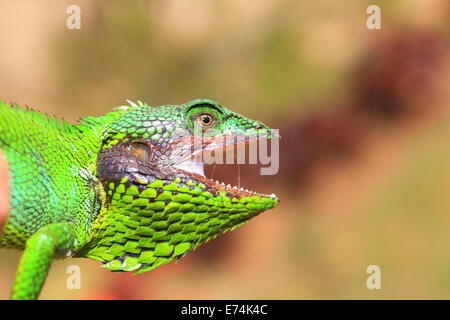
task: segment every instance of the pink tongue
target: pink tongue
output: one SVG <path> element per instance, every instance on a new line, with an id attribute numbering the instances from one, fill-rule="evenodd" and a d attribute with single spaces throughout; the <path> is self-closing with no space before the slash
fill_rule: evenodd
<path id="1" fill-rule="evenodd" d="M 197 174 L 203 177 L 205 177 L 204 170 L 204 163 L 199 160 L 193 159 L 189 159 L 185 161 L 176 165 L 176 169 L 180 169 L 188 172 Z"/>

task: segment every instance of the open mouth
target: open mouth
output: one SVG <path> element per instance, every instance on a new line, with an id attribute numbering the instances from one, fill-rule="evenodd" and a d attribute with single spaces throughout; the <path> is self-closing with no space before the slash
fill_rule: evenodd
<path id="1" fill-rule="evenodd" d="M 223 182 L 206 177 L 205 172 L 205 157 L 210 156 L 212 152 L 219 152 L 224 156 L 228 149 L 237 148 L 244 148 L 249 145 L 256 143 L 260 140 L 268 137 L 268 134 L 261 135 L 223 137 L 205 138 L 197 139 L 194 137 L 188 137 L 189 142 L 183 145 L 184 149 L 192 148 L 186 157 L 180 157 L 175 166 L 176 169 L 183 171 L 201 181 L 210 188 L 213 193 L 224 191 L 230 196 L 239 198 L 256 196 L 263 198 L 277 199 L 276 195 L 272 193 L 271 195 L 261 194 L 247 189 L 240 186 L 232 186 Z M 212 164 L 208 161 L 208 165 Z M 218 163 L 223 165 L 223 162 Z"/>

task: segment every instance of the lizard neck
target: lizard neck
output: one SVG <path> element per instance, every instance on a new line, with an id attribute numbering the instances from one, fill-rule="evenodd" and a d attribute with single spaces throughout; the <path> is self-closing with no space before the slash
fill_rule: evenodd
<path id="1" fill-rule="evenodd" d="M 51 119 L 46 115 L 33 111 L 10 107 L 0 101 L 0 147 L 8 161 L 10 173 L 10 213 L 3 230 L 3 234 L 0 238 L 0 246 L 22 248 L 29 237 L 43 226 L 50 223 L 67 222 L 75 226 L 77 242 L 74 249 L 88 240 L 93 221 L 104 206 L 105 193 L 97 178 L 97 155 L 101 145 L 102 121 L 106 123 L 107 118 L 99 118 L 99 123 L 89 123 L 92 119 L 77 126 Z"/>

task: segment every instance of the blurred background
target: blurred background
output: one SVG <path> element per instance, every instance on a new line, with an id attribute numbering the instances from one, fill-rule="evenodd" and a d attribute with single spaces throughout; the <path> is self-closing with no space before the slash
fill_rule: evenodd
<path id="1" fill-rule="evenodd" d="M 128 99 L 141 100 L 153 105 L 182 103 L 200 97 L 215 99 L 225 106 L 279 129 L 281 133 L 280 170 L 276 176 L 259 176 L 259 168 L 240 169 L 242 185 L 262 193 L 276 193 L 281 200 L 280 205 L 243 226 L 204 245 L 180 261 L 138 276 L 110 272 L 100 268 L 100 263 L 85 259 L 68 259 L 54 263 L 42 293 L 41 299 L 396 299 L 404 298 L 449 299 L 450 293 L 450 2 L 446 0 L 398 0 L 296 1 L 292 0 L 90 1 L 14 1 L 0 0 L 0 98 L 61 116 L 72 122 L 82 116 L 103 114 Z M 7 298 L 20 253 L 0 248 L 0 299 Z M 366 28 L 367 7 L 375 3 L 381 7 L 381 31 Z M 72 4 L 79 5 L 81 10 L 81 30 L 66 29 L 67 7 Z M 381 290 L 368 290 L 366 268 L 373 263 L 381 268 Z M 81 290 L 67 290 L 67 266 L 81 266 Z M 236 185 L 238 176 L 235 166 L 216 167 L 214 177 Z"/>

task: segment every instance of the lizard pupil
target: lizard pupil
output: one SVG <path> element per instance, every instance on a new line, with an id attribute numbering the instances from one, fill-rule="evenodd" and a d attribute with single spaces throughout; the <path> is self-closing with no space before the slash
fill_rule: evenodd
<path id="1" fill-rule="evenodd" d="M 199 116 L 199 120 L 202 126 L 207 127 L 211 126 L 213 122 L 213 119 L 211 115 L 207 114 L 203 114 Z"/>
<path id="2" fill-rule="evenodd" d="M 209 125 L 211 121 L 211 118 L 207 115 L 203 115 L 202 118 L 203 122 L 205 125 Z"/>

